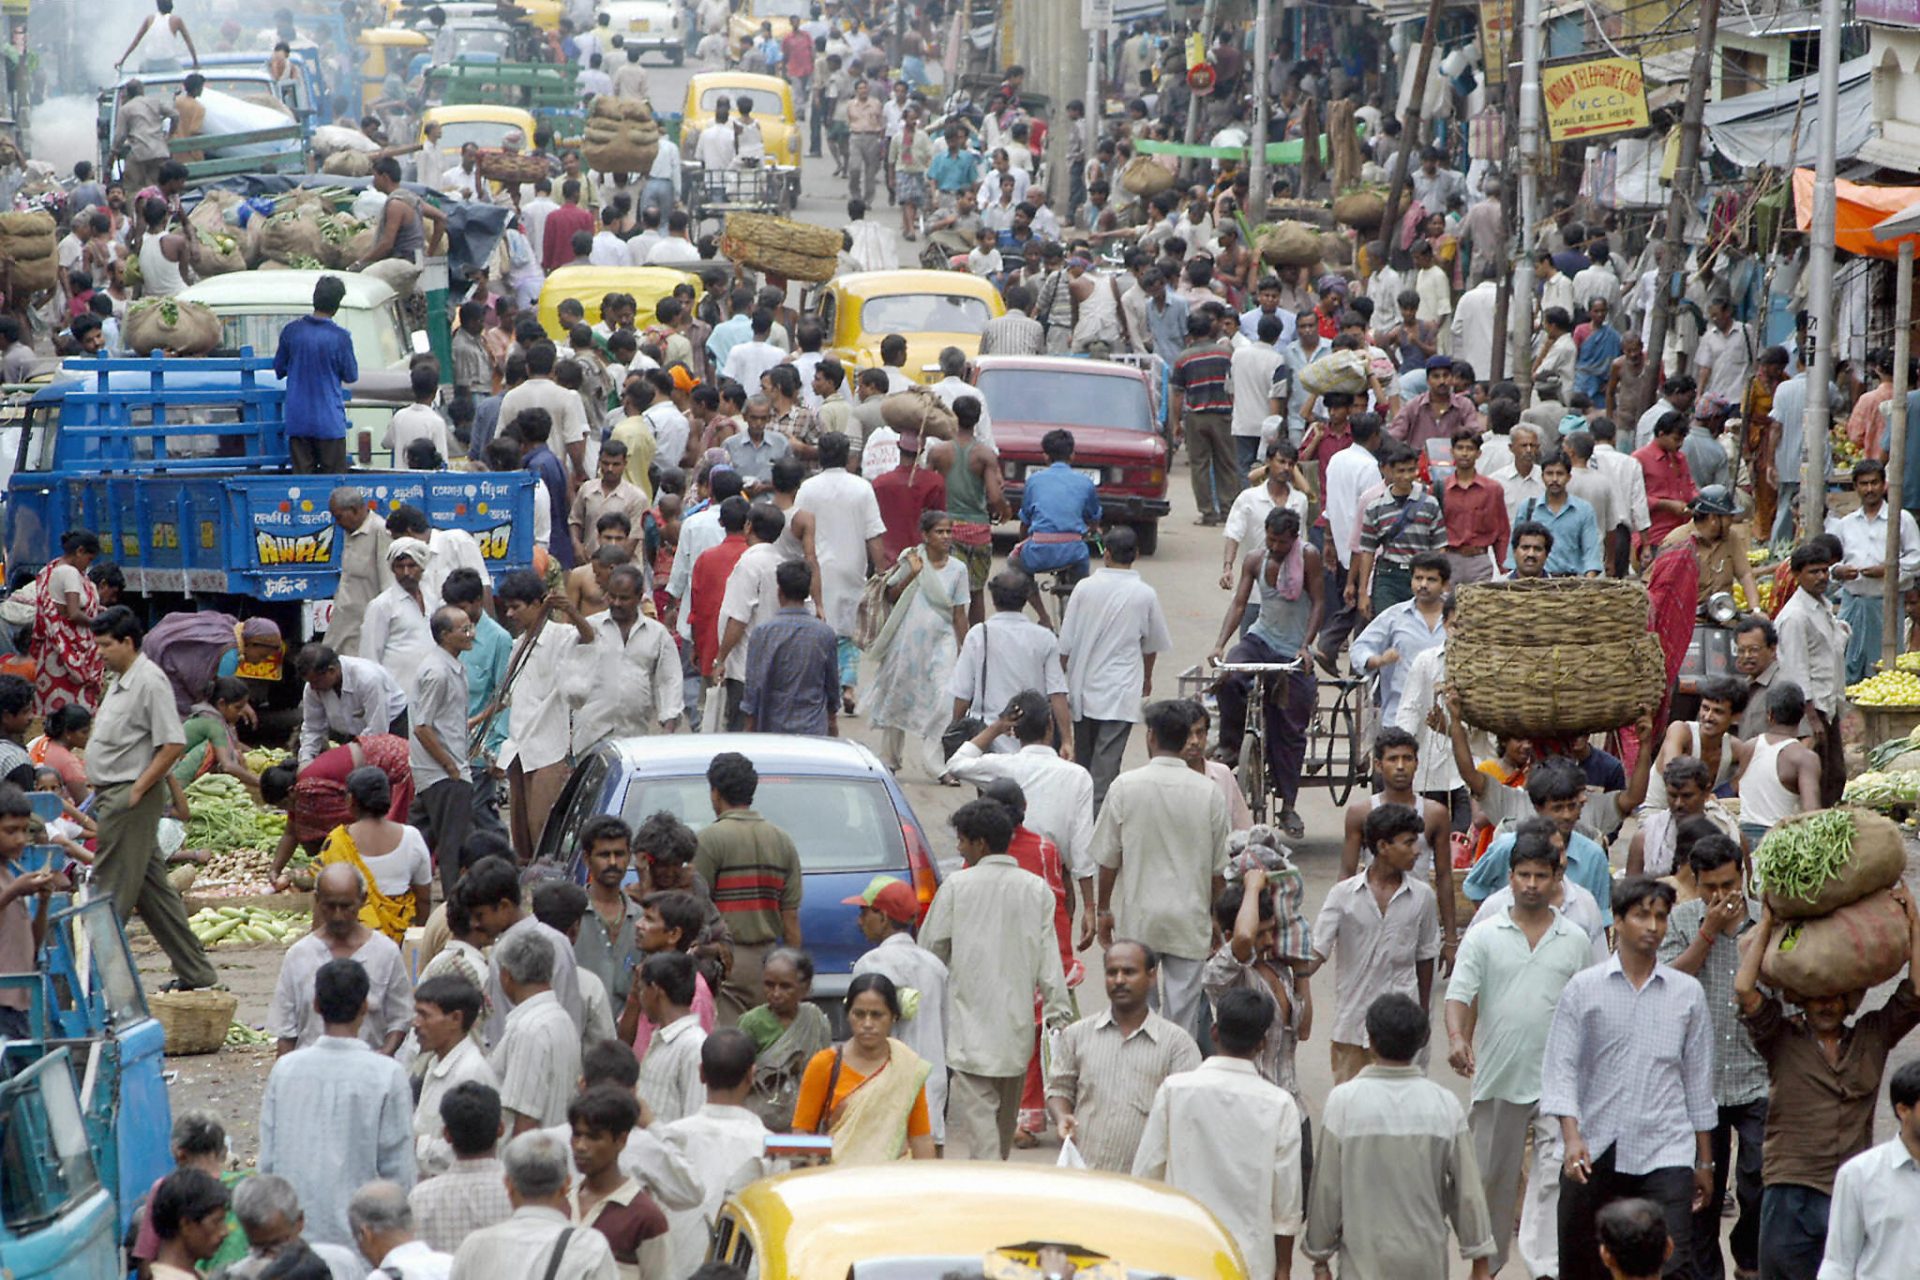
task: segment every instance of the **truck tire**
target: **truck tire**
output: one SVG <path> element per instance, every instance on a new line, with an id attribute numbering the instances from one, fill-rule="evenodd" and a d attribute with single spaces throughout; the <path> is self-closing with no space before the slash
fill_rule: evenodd
<path id="1" fill-rule="evenodd" d="M 1132 526 L 1137 538 L 1137 550 L 1140 555 L 1154 555 L 1157 550 L 1159 523 L 1157 519 L 1137 523 Z"/>

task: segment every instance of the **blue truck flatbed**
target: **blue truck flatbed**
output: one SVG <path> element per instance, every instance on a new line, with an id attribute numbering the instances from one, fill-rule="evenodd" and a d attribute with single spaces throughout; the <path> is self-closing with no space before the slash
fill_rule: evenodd
<path id="1" fill-rule="evenodd" d="M 328 512 L 328 496 L 339 485 L 359 486 L 383 513 L 405 503 L 421 508 L 434 526 L 472 532 L 492 573 L 531 566 L 534 478 L 528 473 L 361 471 L 327 475 L 293 473 L 284 422 L 284 390 L 269 360 L 247 351 L 235 358 L 72 359 L 28 404 L 17 464 L 7 486 L 5 534 L 7 571 L 35 570 L 57 556 L 63 532 L 90 529 L 124 572 L 130 593 L 151 597 L 181 596 L 237 614 L 331 599 L 339 577 L 338 531 Z"/>

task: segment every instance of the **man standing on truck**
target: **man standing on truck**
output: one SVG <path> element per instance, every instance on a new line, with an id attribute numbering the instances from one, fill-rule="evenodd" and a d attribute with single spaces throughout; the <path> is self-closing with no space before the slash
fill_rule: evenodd
<path id="1" fill-rule="evenodd" d="M 345 295 L 345 285 L 337 275 L 325 275 L 315 285 L 312 314 L 289 323 L 281 332 L 274 362 L 274 373 L 285 381 L 285 419 L 293 470 L 299 474 L 339 474 L 347 471 L 345 385 L 358 380 L 359 372 L 350 334 L 333 320 Z"/>
<path id="2" fill-rule="evenodd" d="M 435 255 L 442 251 L 447 226 L 446 219 L 440 210 L 402 188 L 400 163 L 390 155 L 375 162 L 372 179 L 373 188 L 388 197 L 380 215 L 379 230 L 375 244 L 366 257 L 353 265 L 352 270 L 359 271 L 373 263 L 389 259 L 418 264 L 424 254 Z"/>
<path id="3" fill-rule="evenodd" d="M 178 118 L 174 107 L 158 98 L 146 96 L 144 84 L 134 78 L 122 88 L 122 99 L 116 120 L 111 151 L 123 158 L 121 186 L 134 194 L 154 184 L 160 165 L 169 158 L 168 124 Z"/>

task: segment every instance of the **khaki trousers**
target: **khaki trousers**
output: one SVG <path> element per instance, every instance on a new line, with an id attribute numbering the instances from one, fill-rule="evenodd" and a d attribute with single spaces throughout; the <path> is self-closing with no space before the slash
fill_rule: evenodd
<path id="1" fill-rule="evenodd" d="M 948 1103 L 947 1132 L 949 1147 L 956 1141 L 965 1146 L 969 1158 L 975 1160 L 1005 1160 L 1011 1151 L 1025 1076 L 1021 1074 L 1005 1077 L 985 1076 L 952 1070 Z"/>
<path id="2" fill-rule="evenodd" d="M 734 1027 L 745 1012 L 765 1002 L 762 980 L 765 959 L 779 943 L 742 944 L 735 941 L 731 948 L 731 963 L 726 976 L 714 994 L 716 1027 Z"/>
<path id="3" fill-rule="evenodd" d="M 507 769 L 510 805 L 510 833 L 516 854 L 523 864 L 532 860 L 548 817 L 570 774 L 570 768 L 564 761 L 527 771 L 516 759 Z"/>
<path id="4" fill-rule="evenodd" d="M 92 879 L 95 894 L 111 894 L 117 916 L 124 924 L 137 910 L 151 935 L 166 954 L 180 982 L 189 987 L 212 987 L 219 978 L 188 924 L 188 918 L 181 895 L 167 880 L 167 868 L 157 842 L 158 824 L 168 798 L 164 783 L 156 786 L 137 804 L 129 804 L 130 782 L 98 787 L 95 814 L 97 825 L 97 852 Z"/>

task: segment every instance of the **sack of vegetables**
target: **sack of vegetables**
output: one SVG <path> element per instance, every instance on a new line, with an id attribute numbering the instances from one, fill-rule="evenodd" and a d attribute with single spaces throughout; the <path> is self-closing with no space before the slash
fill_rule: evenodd
<path id="1" fill-rule="evenodd" d="M 142 357 L 157 349 L 169 356 L 201 356 L 209 354 L 219 345 L 222 335 L 221 322 L 215 313 L 203 305 L 174 298 L 154 297 L 139 299 L 130 306 L 124 331 L 129 350 Z"/>
<path id="2" fill-rule="evenodd" d="M 1893 893 L 1883 889 L 1817 918 L 1785 920 L 1774 927 L 1761 962 L 1761 977 L 1769 984 L 1800 997 L 1836 996 L 1865 990 L 1893 978 L 1908 962 L 1911 944 L 1907 914 Z"/>
<path id="3" fill-rule="evenodd" d="M 1786 819 L 1770 830 L 1753 854 L 1755 886 L 1763 891 L 1775 917 L 1784 921 L 1824 916 L 1894 885 L 1904 873 L 1907 859 L 1904 841 L 1896 823 L 1863 809 L 1847 807 L 1816 811 Z"/>

